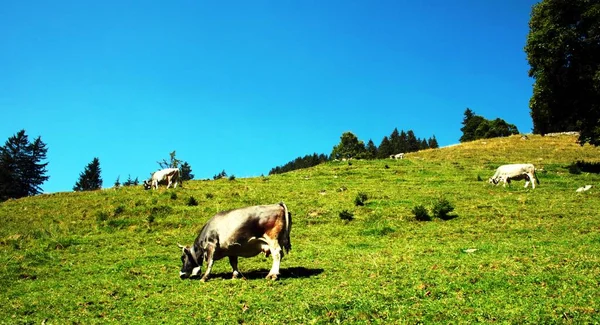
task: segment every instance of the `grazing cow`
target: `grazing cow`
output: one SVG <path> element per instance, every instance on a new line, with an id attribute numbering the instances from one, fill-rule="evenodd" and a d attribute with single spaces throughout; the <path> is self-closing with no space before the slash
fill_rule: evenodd
<path id="1" fill-rule="evenodd" d="M 271 269 L 266 278 L 275 280 L 279 274 L 280 262 L 285 253 L 291 250 L 290 236 L 291 226 L 291 215 L 284 203 L 269 205 L 253 206 L 219 213 L 212 217 L 203 227 L 191 247 L 178 245 L 183 250 L 181 258 L 183 265 L 179 275 L 182 280 L 199 274 L 204 260 L 206 264 L 206 270 L 200 281 L 206 281 L 210 273 L 214 260 L 219 260 L 227 256 L 233 271 L 232 279 L 241 274 L 238 268 L 238 257 L 253 257 L 264 251 L 266 257 L 272 254 L 273 262 Z"/>
<path id="2" fill-rule="evenodd" d="M 494 175 L 489 179 L 489 183 L 495 184 L 496 185 L 502 181 L 504 182 L 503 187 L 510 183 L 511 180 L 517 180 L 526 179 L 525 187 L 526 189 L 531 181 L 533 189 L 535 189 L 535 183 L 539 184 L 539 181 L 536 176 L 534 164 L 510 164 L 498 167 Z"/>
<path id="3" fill-rule="evenodd" d="M 159 183 L 167 183 L 167 189 L 173 184 L 175 189 L 176 188 L 180 177 L 178 168 L 168 168 L 162 170 L 156 171 L 149 180 L 145 180 L 143 184 L 146 190 L 153 188 L 158 189 Z"/>
<path id="4" fill-rule="evenodd" d="M 403 159 L 404 157 L 404 153 L 400 153 L 391 155 L 390 154 L 390 158 L 393 159 Z"/>

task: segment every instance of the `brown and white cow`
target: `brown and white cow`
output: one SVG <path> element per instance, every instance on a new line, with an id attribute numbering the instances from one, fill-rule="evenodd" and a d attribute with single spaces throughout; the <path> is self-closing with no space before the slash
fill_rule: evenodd
<path id="1" fill-rule="evenodd" d="M 156 171 L 149 180 L 144 181 L 143 185 L 146 190 L 153 188 L 158 189 L 159 183 L 166 183 L 168 188 L 173 184 L 175 189 L 179 181 L 180 176 L 178 168 L 168 168 L 162 170 Z"/>
<path id="2" fill-rule="evenodd" d="M 191 247 L 177 244 L 182 250 L 181 258 L 183 265 L 180 271 L 180 279 L 198 276 L 201 271 L 202 264 L 206 261 L 206 270 L 200 281 L 207 281 L 214 261 L 227 257 L 233 270 L 232 278 L 236 278 L 241 274 L 238 268 L 238 257 L 253 257 L 264 251 L 266 256 L 272 255 L 273 260 L 272 267 L 266 278 L 275 280 L 279 274 L 280 262 L 284 255 L 291 250 L 290 234 L 292 219 L 287 207 L 283 202 L 279 204 L 252 206 L 219 213 L 212 217 L 203 227 Z"/>
<path id="3" fill-rule="evenodd" d="M 494 175 L 489 179 L 489 183 L 496 185 L 503 181 L 504 182 L 503 187 L 510 183 L 511 180 L 517 180 L 526 179 L 525 187 L 526 189 L 531 181 L 533 190 L 535 187 L 535 183 L 539 184 L 539 181 L 536 177 L 535 168 L 533 164 L 509 164 L 498 167 Z"/>

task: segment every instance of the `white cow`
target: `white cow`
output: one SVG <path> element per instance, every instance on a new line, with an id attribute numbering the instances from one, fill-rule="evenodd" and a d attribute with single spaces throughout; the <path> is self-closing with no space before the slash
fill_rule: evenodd
<path id="1" fill-rule="evenodd" d="M 146 190 L 151 188 L 158 189 L 158 183 L 167 183 L 167 189 L 173 184 L 175 189 L 176 188 L 180 177 L 178 168 L 168 168 L 162 170 L 156 171 L 149 180 L 145 180 L 143 185 Z"/>
<path id="2" fill-rule="evenodd" d="M 510 183 L 511 180 L 517 180 L 526 179 L 525 187 L 526 189 L 531 181 L 531 183 L 534 190 L 536 181 L 539 185 L 539 181 L 536 176 L 534 164 L 510 164 L 508 165 L 503 165 L 497 168 L 496 173 L 489 179 L 489 183 L 495 184 L 496 185 L 502 181 L 504 182 L 503 187 Z"/>
<path id="3" fill-rule="evenodd" d="M 391 155 L 390 154 L 390 158 L 393 159 L 403 159 L 404 157 L 404 153 L 400 153 Z"/>

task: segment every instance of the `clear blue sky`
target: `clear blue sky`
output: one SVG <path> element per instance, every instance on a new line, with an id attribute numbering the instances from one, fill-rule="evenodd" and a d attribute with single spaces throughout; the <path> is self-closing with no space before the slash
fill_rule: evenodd
<path id="1" fill-rule="evenodd" d="M 189 162 L 197 179 L 209 178 L 223 170 L 238 177 L 258 176 L 297 157 L 316 152 L 329 154 L 343 132 L 351 131 L 366 143 L 370 138 L 377 144 L 395 128 L 414 131 L 417 137 L 426 138 L 435 135 L 441 146 L 458 143 L 464 110 L 468 107 L 488 119 L 501 117 L 526 134 L 533 128 L 527 105 L 533 91 L 524 49 L 532 0 L 314 1 L 121 1 L 6 1 L 0 2 L 0 143 L 24 128 L 31 139 L 40 136 L 48 146 L 48 181 L 42 186 L 45 192 L 70 191 L 84 168 L 95 157 L 99 157 L 104 187 L 111 187 L 118 176 L 145 179 L 158 168 L 157 160 L 167 159 L 174 149 L 178 158 Z"/>

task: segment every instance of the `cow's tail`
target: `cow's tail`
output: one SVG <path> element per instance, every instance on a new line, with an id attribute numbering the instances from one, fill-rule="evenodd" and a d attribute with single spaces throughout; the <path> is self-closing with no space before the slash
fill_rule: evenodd
<path id="1" fill-rule="evenodd" d="M 284 228 L 284 232 L 282 240 L 282 244 L 284 252 L 287 253 L 291 250 L 291 242 L 290 238 L 292 219 L 287 207 L 283 202 L 278 203 L 284 208 L 284 217 L 285 223 Z"/>

